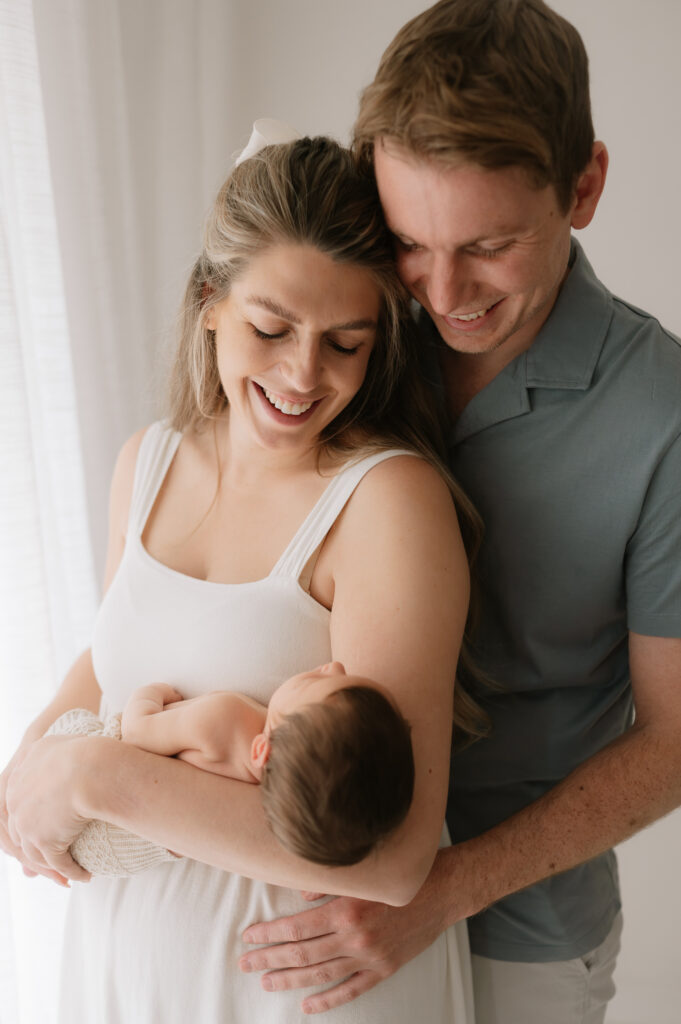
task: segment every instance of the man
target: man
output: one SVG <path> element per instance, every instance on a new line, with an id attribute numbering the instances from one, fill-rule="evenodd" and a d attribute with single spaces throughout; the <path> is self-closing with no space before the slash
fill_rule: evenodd
<path id="1" fill-rule="evenodd" d="M 481 609 L 476 645 L 480 667 L 496 684 L 475 694 L 492 718 L 491 735 L 453 757 L 448 818 L 455 846 L 439 853 L 428 881 L 412 904 L 399 910 L 342 898 L 286 921 L 248 929 L 249 941 L 284 943 L 246 956 L 250 969 L 274 971 L 265 979 L 272 989 L 336 982 L 326 993 L 304 1000 L 311 1012 L 354 998 L 418 953 L 444 928 L 468 916 L 478 1024 L 597 1024 L 605 1019 L 621 926 L 614 846 L 681 802 L 681 348 L 653 318 L 613 297 L 595 276 L 570 230 L 586 227 L 595 212 L 607 175 L 607 150 L 592 134 L 586 53 L 575 29 L 539 0 L 443 0 L 404 27 L 385 53 L 375 79 L 363 96 L 354 139 L 359 159 L 373 164 L 401 276 L 422 308 L 423 331 L 437 360 L 451 423 L 450 464 L 485 520 L 486 534 L 477 568 Z"/>

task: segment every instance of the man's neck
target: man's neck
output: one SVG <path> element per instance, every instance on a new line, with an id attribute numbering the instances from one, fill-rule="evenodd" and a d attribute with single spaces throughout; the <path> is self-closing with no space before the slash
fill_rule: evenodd
<path id="1" fill-rule="evenodd" d="M 516 351 L 511 347 L 504 346 L 491 353 L 479 354 L 462 353 L 443 347 L 439 354 L 441 371 L 445 388 L 447 409 L 450 419 L 456 420 L 471 400 L 491 382 L 524 348 Z"/>

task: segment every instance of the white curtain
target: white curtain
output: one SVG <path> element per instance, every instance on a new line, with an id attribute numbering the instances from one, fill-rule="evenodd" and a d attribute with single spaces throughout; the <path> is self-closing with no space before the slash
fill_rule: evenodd
<path id="1" fill-rule="evenodd" d="M 47 149 L 31 5 L 29 0 L 0 1 L 0 482 L 0 759 L 6 764 L 25 725 L 51 697 L 57 679 L 89 635 L 97 596 L 88 532 L 83 473 L 61 265 Z M 0 1017 L 10 1023 L 53 1019 L 64 893 L 45 880 L 27 880 L 14 863 L 2 857 L 0 873 Z"/>
<path id="2" fill-rule="evenodd" d="M 100 578 L 105 546 L 108 487 L 115 456 L 125 437 L 155 417 L 163 395 L 165 367 L 187 270 L 200 243 L 201 226 L 208 206 L 250 124 L 248 111 L 236 116 L 238 63 L 231 40 L 240 38 L 239 20 L 250 4 L 242 0 L 33 0 L 38 52 L 67 303 L 95 564 Z"/>

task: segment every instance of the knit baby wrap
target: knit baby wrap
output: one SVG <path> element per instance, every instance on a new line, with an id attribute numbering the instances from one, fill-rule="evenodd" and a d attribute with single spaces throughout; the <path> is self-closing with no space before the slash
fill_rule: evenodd
<path id="1" fill-rule="evenodd" d="M 130 876 L 161 863 L 177 860 L 176 856 L 166 849 L 113 824 L 98 820 L 91 820 L 70 846 L 70 854 L 76 862 L 94 875 Z M 72 709 L 60 716 L 47 731 L 47 735 L 78 735 L 103 736 L 121 740 L 121 715 L 112 715 L 103 720 L 87 709 Z"/>

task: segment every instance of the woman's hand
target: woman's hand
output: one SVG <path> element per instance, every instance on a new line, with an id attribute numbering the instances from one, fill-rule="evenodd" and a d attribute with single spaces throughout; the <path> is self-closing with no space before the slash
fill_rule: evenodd
<path id="1" fill-rule="evenodd" d="M 13 770 L 18 764 L 22 758 L 26 748 L 22 744 L 4 770 L 0 775 L 0 849 L 8 855 L 15 858 L 23 865 L 24 873 L 33 877 L 37 872 L 30 869 L 24 858 L 23 851 L 13 843 L 9 833 L 8 815 L 6 799 L 6 794 L 10 776 Z"/>
<path id="2" fill-rule="evenodd" d="M 31 864 L 26 858 L 22 849 L 13 842 L 9 832 L 8 813 L 6 799 L 6 794 L 10 776 L 15 768 L 23 758 L 30 743 L 22 743 L 0 776 L 0 850 L 6 854 L 16 859 L 21 863 L 24 874 L 28 877 L 36 877 L 39 873 L 53 880 L 62 885 L 68 885 L 67 880 L 57 872 Z"/>
<path id="3" fill-rule="evenodd" d="M 91 875 L 74 861 L 69 852 L 70 844 L 82 830 L 87 821 L 78 811 L 78 785 L 83 773 L 83 744 L 90 741 L 88 737 L 50 736 L 38 740 L 22 750 L 3 773 L 4 789 L 2 838 L 4 850 L 19 859 L 28 871 L 45 875 L 67 886 L 67 879 L 87 881 Z"/>

